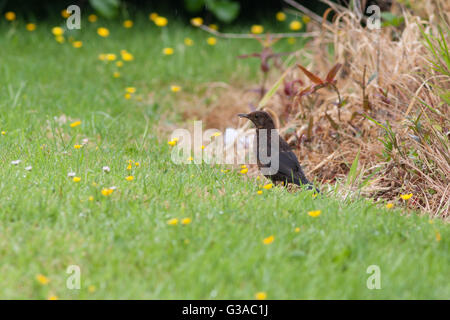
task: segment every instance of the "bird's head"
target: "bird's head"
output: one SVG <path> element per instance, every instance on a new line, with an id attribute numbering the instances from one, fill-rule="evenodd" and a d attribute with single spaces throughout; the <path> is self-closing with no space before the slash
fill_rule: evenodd
<path id="1" fill-rule="evenodd" d="M 272 119 L 268 112 L 262 111 L 256 111 L 246 114 L 238 114 L 238 116 L 242 118 L 246 118 L 253 122 L 258 129 L 275 129 L 274 121 Z"/>

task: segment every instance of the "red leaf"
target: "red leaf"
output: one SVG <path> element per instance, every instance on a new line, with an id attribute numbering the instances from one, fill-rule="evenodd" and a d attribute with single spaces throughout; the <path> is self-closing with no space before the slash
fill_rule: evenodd
<path id="1" fill-rule="evenodd" d="M 327 83 L 328 82 L 331 82 L 335 77 L 338 71 L 342 65 L 343 64 L 338 63 L 330 70 L 326 78 Z"/>
<path id="2" fill-rule="evenodd" d="M 297 65 L 305 74 L 311 81 L 317 84 L 322 84 L 323 82 L 320 78 L 307 70 L 307 69 L 300 65 Z"/>

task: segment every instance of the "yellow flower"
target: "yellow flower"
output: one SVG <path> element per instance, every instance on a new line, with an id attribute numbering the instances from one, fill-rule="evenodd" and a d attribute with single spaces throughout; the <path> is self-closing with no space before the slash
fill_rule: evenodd
<path id="1" fill-rule="evenodd" d="M 132 164 L 131 163 L 127 166 L 127 170 L 132 170 Z"/>
<path id="2" fill-rule="evenodd" d="M 8 12 L 6 12 L 5 15 L 6 20 L 11 21 L 15 20 L 16 18 L 16 14 L 14 12 L 10 11 Z"/>
<path id="3" fill-rule="evenodd" d="M 242 166 L 241 164 L 241 169 L 243 169 L 247 168 L 247 167 L 244 163 Z"/>
<path id="4" fill-rule="evenodd" d="M 275 239 L 273 235 L 272 235 L 264 239 L 263 240 L 263 244 L 267 245 L 272 243 L 274 240 Z"/>
<path id="5" fill-rule="evenodd" d="M 300 231 L 300 228 L 298 227 L 296 227 L 294 231 L 297 233 L 301 232 Z"/>
<path id="6" fill-rule="evenodd" d="M 131 98 L 131 94 L 129 93 L 125 93 L 124 97 L 126 98 L 124 99 L 130 99 Z"/>
<path id="7" fill-rule="evenodd" d="M 136 88 L 134 87 L 126 87 L 125 90 L 127 93 L 134 93 L 136 92 Z"/>
<path id="8" fill-rule="evenodd" d="M 73 182 L 80 182 L 81 180 L 81 178 L 79 177 L 73 177 Z"/>
<path id="9" fill-rule="evenodd" d="M 82 41 L 74 41 L 72 44 L 73 47 L 76 48 L 81 48 L 83 44 L 82 45 Z"/>
<path id="10" fill-rule="evenodd" d="M 107 53 L 109 54 L 106 54 L 105 58 L 107 59 L 105 60 L 112 61 L 116 60 L 117 57 L 116 54 L 111 53 Z"/>
<path id="11" fill-rule="evenodd" d="M 127 176 L 125 179 L 128 181 L 133 181 L 134 179 L 134 177 L 132 176 Z"/>
<path id="12" fill-rule="evenodd" d="M 190 38 L 185 38 L 184 40 L 184 44 L 187 46 L 192 46 L 194 43 L 192 39 Z"/>
<path id="13" fill-rule="evenodd" d="M 218 40 L 214 37 L 208 37 L 206 41 L 207 41 L 207 44 L 212 46 L 216 45 L 217 41 Z"/>
<path id="14" fill-rule="evenodd" d="M 434 224 L 434 221 L 430 219 L 428 222 L 430 224 Z"/>
<path id="15" fill-rule="evenodd" d="M 204 150 L 205 148 L 205 146 L 203 145 L 201 145 L 201 149 Z"/>
<path id="16" fill-rule="evenodd" d="M 98 55 L 98 59 L 102 61 L 106 60 L 106 54 L 102 53 Z"/>
<path id="17" fill-rule="evenodd" d="M 276 15 L 276 20 L 281 21 L 285 21 L 286 19 L 286 14 L 283 12 L 277 12 Z"/>
<path id="18" fill-rule="evenodd" d="M 102 37 L 108 37 L 109 35 L 109 31 L 108 29 L 104 27 L 101 27 L 97 29 L 98 36 L 99 34 Z"/>
<path id="19" fill-rule="evenodd" d="M 242 174 L 246 174 L 248 172 L 248 168 L 245 168 L 241 170 L 240 173 Z"/>
<path id="20" fill-rule="evenodd" d="M 104 196 L 108 196 L 112 194 L 114 190 L 109 188 L 105 188 L 101 190 L 101 194 Z"/>
<path id="21" fill-rule="evenodd" d="M 181 221 L 182 224 L 185 225 L 190 224 L 192 220 L 191 218 L 183 218 Z"/>
<path id="22" fill-rule="evenodd" d="M 263 26 L 259 25 L 253 25 L 251 28 L 251 33 L 255 34 L 259 34 L 263 33 L 264 29 Z"/>
<path id="23" fill-rule="evenodd" d="M 262 190 L 258 190 L 257 193 L 259 195 L 260 195 L 264 192 Z"/>
<path id="24" fill-rule="evenodd" d="M 149 19 L 153 21 L 158 17 L 158 14 L 153 12 L 154 13 L 150 13 L 149 15 Z"/>
<path id="25" fill-rule="evenodd" d="M 129 20 L 125 20 L 123 23 L 123 26 L 126 28 L 131 28 L 133 25 L 133 21 Z"/>
<path id="26" fill-rule="evenodd" d="M 436 241 L 439 241 L 437 242 L 441 241 L 441 235 L 437 230 L 435 234 Z"/>
<path id="27" fill-rule="evenodd" d="M 48 300 L 58 300 L 59 299 L 58 296 L 54 295 L 52 295 L 48 297 Z"/>
<path id="28" fill-rule="evenodd" d="M 264 187 L 263 188 L 267 190 L 271 189 L 273 186 L 273 184 L 272 183 L 264 185 Z"/>
<path id="29" fill-rule="evenodd" d="M 167 221 L 168 226 L 169 225 L 176 225 L 178 223 L 178 219 L 177 218 L 173 218 Z"/>
<path id="30" fill-rule="evenodd" d="M 209 27 L 210 28 L 216 31 L 218 30 L 218 26 L 215 24 L 210 24 Z"/>
<path id="31" fill-rule="evenodd" d="M 47 285 L 50 281 L 50 279 L 45 276 L 41 274 L 38 274 L 36 277 L 37 281 L 41 284 L 43 285 Z"/>
<path id="32" fill-rule="evenodd" d="M 394 204 L 390 203 L 387 203 L 386 206 L 387 209 L 390 209 L 394 207 Z"/>
<path id="33" fill-rule="evenodd" d="M 167 143 L 171 146 L 175 146 L 176 145 L 178 140 L 174 139 L 171 140 Z"/>
<path id="34" fill-rule="evenodd" d="M 71 128 L 76 127 L 80 125 L 81 125 L 81 121 L 76 121 L 72 123 L 71 122 L 70 127 L 73 127 Z"/>
<path id="35" fill-rule="evenodd" d="M 311 18 L 308 16 L 304 15 L 302 18 L 302 21 L 306 24 L 308 24 L 310 22 Z"/>
<path id="36" fill-rule="evenodd" d="M 120 72 L 117 72 L 117 71 L 113 73 L 113 77 L 115 78 L 119 78 L 120 76 Z"/>
<path id="37" fill-rule="evenodd" d="M 116 64 L 117 67 L 122 67 L 123 66 L 123 62 L 121 61 L 117 61 Z"/>
<path id="38" fill-rule="evenodd" d="M 169 48 L 164 48 L 163 50 L 163 54 L 166 55 L 172 55 L 174 52 L 173 48 L 171 48 L 167 47 Z"/>
<path id="39" fill-rule="evenodd" d="M 191 19 L 191 24 L 198 27 L 199 26 L 203 24 L 203 19 L 200 17 L 196 17 Z"/>
<path id="40" fill-rule="evenodd" d="M 60 27 L 53 27 L 52 30 L 53 35 L 56 36 L 62 36 L 64 33 L 64 29 L 63 29 Z"/>
<path id="41" fill-rule="evenodd" d="M 96 291 L 96 287 L 93 285 L 89 285 L 88 288 L 88 292 L 90 293 L 94 293 Z"/>
<path id="42" fill-rule="evenodd" d="M 61 44 L 64 43 L 65 39 L 63 36 L 56 36 L 55 39 L 57 42 Z"/>
<path id="43" fill-rule="evenodd" d="M 291 30 L 296 31 L 300 30 L 302 27 L 302 23 L 299 21 L 295 20 L 291 22 L 289 26 Z"/>
<path id="44" fill-rule="evenodd" d="M 130 53 L 125 50 L 122 50 L 121 53 L 122 59 L 125 61 L 130 61 L 134 60 L 134 56 Z"/>
<path id="45" fill-rule="evenodd" d="M 90 14 L 88 17 L 88 21 L 92 23 L 96 22 L 98 18 L 95 14 Z"/>
<path id="46" fill-rule="evenodd" d="M 321 214 L 321 210 L 317 210 L 313 211 L 309 211 L 308 214 L 309 215 L 312 217 L 317 217 Z"/>
<path id="47" fill-rule="evenodd" d="M 140 163 L 139 162 L 135 162 L 135 166 L 138 167 L 140 166 Z"/>
<path id="48" fill-rule="evenodd" d="M 67 18 L 70 17 L 70 13 L 66 11 L 68 10 L 64 9 L 61 11 L 61 15 L 63 18 Z"/>
<path id="49" fill-rule="evenodd" d="M 78 149 L 82 148 L 82 145 L 79 145 L 78 144 L 74 145 L 75 150 L 76 149 Z"/>
<path id="50" fill-rule="evenodd" d="M 255 298 L 258 300 L 265 300 L 267 298 L 267 294 L 264 292 L 258 292 L 255 294 Z"/>
<path id="51" fill-rule="evenodd" d="M 172 92 L 179 92 L 181 89 L 181 87 L 177 85 L 171 85 L 171 86 L 170 88 Z"/>
<path id="52" fill-rule="evenodd" d="M 93 196 L 89 196 L 88 200 L 91 201 L 95 200 L 94 199 L 94 197 Z"/>
<path id="53" fill-rule="evenodd" d="M 191 156 L 187 158 L 187 161 L 193 161 L 193 157 Z"/>
<path id="54" fill-rule="evenodd" d="M 292 44 L 291 45 L 296 43 L 296 38 L 292 37 L 289 37 L 287 40 L 288 44 Z"/>
<path id="55" fill-rule="evenodd" d="M 167 18 L 159 16 L 158 16 L 153 20 L 155 24 L 155 25 L 159 27 L 163 27 L 167 25 L 168 21 Z"/>
<path id="56" fill-rule="evenodd" d="M 401 198 L 406 201 L 407 200 L 409 200 L 412 196 L 414 194 L 410 193 L 408 194 L 404 194 L 400 195 Z"/>
<path id="57" fill-rule="evenodd" d="M 36 29 L 36 25 L 33 23 L 29 23 L 27 24 L 26 25 L 26 29 L 31 32 L 32 31 L 34 31 Z"/>
<path id="58" fill-rule="evenodd" d="M 221 135 L 221 132 L 216 132 L 211 136 L 217 137 Z"/>
<path id="59" fill-rule="evenodd" d="M 6 135 L 6 131 L 1 131 L 1 133 L 2 135 Z"/>

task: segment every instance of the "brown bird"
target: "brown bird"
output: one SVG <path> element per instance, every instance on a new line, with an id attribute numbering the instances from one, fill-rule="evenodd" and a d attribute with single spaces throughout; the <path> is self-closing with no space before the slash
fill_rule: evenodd
<path id="1" fill-rule="evenodd" d="M 266 154 L 268 158 L 275 159 L 278 157 L 279 161 L 279 168 L 275 173 L 266 175 L 264 176 L 275 182 L 280 181 L 287 185 L 287 183 L 293 183 L 299 185 L 307 185 L 308 189 L 312 189 L 312 184 L 306 177 L 295 154 L 292 152 L 291 148 L 283 138 L 279 136 L 274 124 L 274 121 L 268 113 L 263 111 L 256 111 L 246 114 L 238 114 L 239 117 L 246 118 L 253 122 L 256 127 L 257 147 L 256 151 L 258 168 L 269 168 L 272 163 L 262 163 L 260 151 Z M 271 150 L 271 134 L 275 134 L 274 139 L 278 137 L 279 145 L 278 151 L 277 149 Z M 260 132 L 263 134 L 267 134 L 266 145 L 260 145 Z M 259 131 L 262 129 L 266 129 L 266 133 Z"/>

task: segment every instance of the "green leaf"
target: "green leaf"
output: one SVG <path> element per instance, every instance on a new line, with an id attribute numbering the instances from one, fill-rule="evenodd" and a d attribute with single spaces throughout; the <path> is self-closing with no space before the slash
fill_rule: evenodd
<path id="1" fill-rule="evenodd" d="M 356 179 L 357 173 L 357 169 L 359 161 L 360 149 L 359 149 L 357 154 L 353 162 L 348 175 L 347 181 L 347 185 L 353 184 Z"/>
<path id="2" fill-rule="evenodd" d="M 234 1 L 220 0 L 206 0 L 207 9 L 211 11 L 216 17 L 218 19 L 223 22 L 228 23 L 232 22 L 238 16 L 240 8 L 240 4 Z"/>
<path id="3" fill-rule="evenodd" d="M 118 0 L 90 0 L 90 5 L 102 16 L 108 18 L 113 18 L 118 14 L 118 10 L 120 5 L 120 1 Z"/>
<path id="4" fill-rule="evenodd" d="M 205 1 L 203 0 L 184 0 L 184 3 L 186 10 L 192 13 L 200 12 L 205 4 Z"/>
<path id="5" fill-rule="evenodd" d="M 288 68 L 277 81 L 271 88 L 264 96 L 261 100 L 258 105 L 258 109 L 259 109 L 263 108 L 268 101 L 275 93 L 276 92 L 286 76 L 289 70 L 290 71 L 292 69 Z"/>

